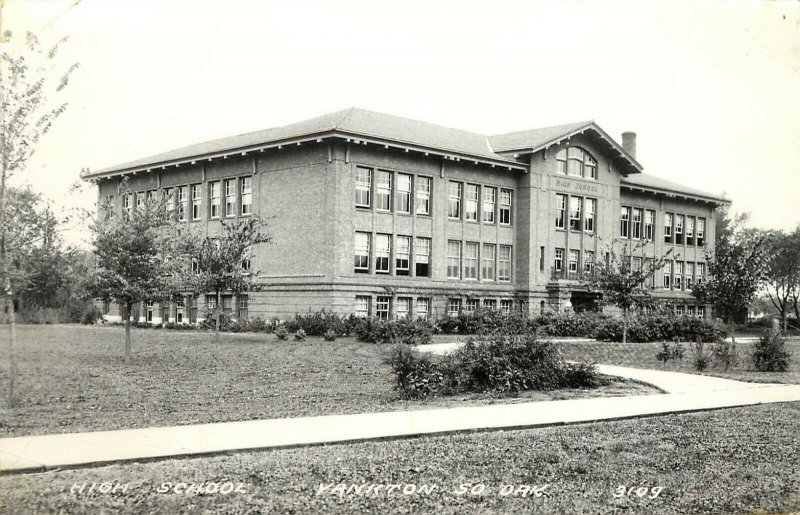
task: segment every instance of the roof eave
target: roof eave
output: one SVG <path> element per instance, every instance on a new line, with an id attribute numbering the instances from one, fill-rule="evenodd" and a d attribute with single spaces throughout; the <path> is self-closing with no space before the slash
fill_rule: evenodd
<path id="1" fill-rule="evenodd" d="M 654 193 L 676 198 L 682 198 L 688 200 L 698 201 L 710 203 L 718 205 L 730 205 L 731 201 L 730 200 L 717 197 L 701 195 L 685 192 L 676 191 L 658 187 L 621 183 L 620 187 L 628 190 Z"/>

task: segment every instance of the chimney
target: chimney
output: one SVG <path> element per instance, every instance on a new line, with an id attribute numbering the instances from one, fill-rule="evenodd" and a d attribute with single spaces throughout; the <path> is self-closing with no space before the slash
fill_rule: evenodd
<path id="1" fill-rule="evenodd" d="M 636 159 L 636 132 L 627 131 L 622 133 L 622 143 L 623 149 L 635 159 Z"/>

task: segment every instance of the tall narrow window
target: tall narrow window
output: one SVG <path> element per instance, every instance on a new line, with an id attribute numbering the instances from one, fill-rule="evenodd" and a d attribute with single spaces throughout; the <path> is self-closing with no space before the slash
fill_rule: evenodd
<path id="1" fill-rule="evenodd" d="M 123 209 L 124 213 L 128 216 L 130 216 L 131 212 L 132 196 L 132 194 L 126 194 L 124 195 L 123 196 Z"/>
<path id="2" fill-rule="evenodd" d="M 139 211 L 143 211 L 145 203 L 145 192 L 139 192 L 135 194 L 136 200 L 136 210 Z"/>
<path id="3" fill-rule="evenodd" d="M 467 280 L 474 280 L 478 279 L 478 264 L 479 244 L 472 242 L 465 243 L 464 251 L 463 268 L 464 266 L 463 278 Z"/>
<path id="4" fill-rule="evenodd" d="M 252 213 L 252 177 L 241 177 L 241 215 L 248 215 Z"/>
<path id="5" fill-rule="evenodd" d="M 655 211 L 651 210 L 645 210 L 644 229 L 644 239 L 650 241 L 654 240 L 654 229 Z"/>
<path id="6" fill-rule="evenodd" d="M 459 219 L 461 214 L 462 188 L 463 184 L 456 182 L 450 181 L 448 187 L 448 199 L 449 203 L 448 210 L 448 217 L 452 219 Z"/>
<path id="7" fill-rule="evenodd" d="M 505 189 L 501 189 L 500 192 L 499 221 L 500 225 L 511 225 L 512 198 L 512 190 Z"/>
<path id="8" fill-rule="evenodd" d="M 633 211 L 632 236 L 635 239 L 640 239 L 642 232 L 642 220 L 643 212 L 641 208 L 634 208 Z"/>
<path id="9" fill-rule="evenodd" d="M 396 301 L 395 310 L 395 318 L 399 320 L 402 319 L 406 319 L 409 317 L 411 306 L 411 299 L 406 297 L 398 297 Z"/>
<path id="10" fill-rule="evenodd" d="M 669 213 L 665 213 L 664 224 L 664 239 L 665 243 L 672 243 L 673 214 Z"/>
<path id="11" fill-rule="evenodd" d="M 592 274 L 594 269 L 595 251 L 584 251 L 584 257 L 583 266 L 584 272 L 588 274 Z"/>
<path id="12" fill-rule="evenodd" d="M 396 275 L 401 275 L 406 276 L 410 274 L 411 237 L 407 236 L 397 236 L 395 256 L 395 271 Z"/>
<path id="13" fill-rule="evenodd" d="M 447 273 L 447 277 L 450 279 L 460 279 L 460 257 L 461 245 L 459 241 L 448 241 Z"/>
<path id="14" fill-rule="evenodd" d="M 388 274 L 390 271 L 391 237 L 391 236 L 387 234 L 377 234 L 375 237 L 375 273 L 380 274 Z"/>
<path id="15" fill-rule="evenodd" d="M 704 280 L 705 272 L 705 263 L 696 263 L 695 274 L 695 280 L 698 285 L 702 284 Z"/>
<path id="16" fill-rule="evenodd" d="M 416 213 L 419 215 L 430 215 L 431 178 L 417 175 L 416 182 Z"/>
<path id="17" fill-rule="evenodd" d="M 389 320 L 390 316 L 390 311 L 391 297 L 385 296 L 378 296 L 376 300 L 376 306 L 375 313 L 377 318 L 383 320 Z"/>
<path id="18" fill-rule="evenodd" d="M 197 184 L 191 186 L 192 205 L 192 220 L 199 220 L 201 217 L 201 185 Z"/>
<path id="19" fill-rule="evenodd" d="M 396 211 L 400 213 L 411 213 L 411 194 L 412 182 L 411 175 L 405 174 L 397 174 L 397 188 L 396 207 Z"/>
<path id="20" fill-rule="evenodd" d="M 482 279 L 494 281 L 495 279 L 495 270 L 496 246 L 493 244 L 484 244 L 483 246 L 481 259 L 482 263 Z"/>
<path id="21" fill-rule="evenodd" d="M 415 255 L 415 275 L 419 277 L 428 277 L 430 274 L 430 254 L 431 240 L 428 238 L 418 237 L 416 238 Z"/>
<path id="22" fill-rule="evenodd" d="M 582 177 L 583 175 L 583 160 L 584 154 L 582 150 L 576 147 L 568 147 L 567 152 L 568 161 L 567 168 L 567 174 L 571 176 Z"/>
<path id="23" fill-rule="evenodd" d="M 597 164 L 595 160 L 587 153 L 585 153 L 584 164 L 584 178 L 595 179 L 597 178 Z"/>
<path id="24" fill-rule="evenodd" d="M 511 280 L 512 249 L 510 246 L 503 245 L 499 246 L 498 263 L 498 281 L 503 281 L 507 282 Z"/>
<path id="25" fill-rule="evenodd" d="M 673 284 L 673 289 L 679 290 L 683 289 L 683 279 L 684 263 L 681 261 L 675 261 L 674 273 Z"/>
<path id="26" fill-rule="evenodd" d="M 244 274 L 248 274 L 251 272 L 252 256 L 252 252 L 249 248 L 244 252 L 243 252 L 241 264 L 241 268 Z"/>
<path id="27" fill-rule="evenodd" d="M 178 219 L 181 221 L 185 221 L 187 216 L 188 196 L 188 186 L 181 186 L 177 188 L 178 192 Z"/>
<path id="28" fill-rule="evenodd" d="M 105 195 L 104 199 L 102 207 L 103 207 L 105 220 L 109 220 L 113 219 L 114 213 L 114 195 Z"/>
<path id="29" fill-rule="evenodd" d="M 703 246 L 705 242 L 705 228 L 706 222 L 705 218 L 698 218 L 697 221 L 696 237 L 698 246 Z"/>
<path id="30" fill-rule="evenodd" d="M 694 284 L 695 264 L 692 262 L 687 262 L 685 272 L 685 284 L 686 290 L 690 290 L 693 288 Z"/>
<path id="31" fill-rule="evenodd" d="M 672 266 L 672 262 L 668 261 L 664 263 L 663 274 L 663 286 L 666 290 L 671 288 Z"/>
<path id="32" fill-rule="evenodd" d="M 495 223 L 497 196 L 497 189 L 493 187 L 483 187 L 483 222 L 493 224 Z"/>
<path id="33" fill-rule="evenodd" d="M 210 188 L 210 218 L 219 218 L 220 214 L 221 196 L 220 185 L 220 181 L 214 181 L 209 184 Z"/>
<path id="34" fill-rule="evenodd" d="M 224 181 L 225 193 L 225 216 L 227 217 L 234 216 L 236 213 L 235 209 L 236 195 L 236 179 L 228 179 Z"/>
<path id="35" fill-rule="evenodd" d="M 370 246 L 370 234 L 362 232 L 355 232 L 354 249 L 354 272 L 359 273 L 369 273 Z"/>
<path id="36" fill-rule="evenodd" d="M 539 259 L 539 269 L 540 271 L 544 271 L 545 265 L 545 248 L 544 246 L 540 246 Z"/>
<path id="37" fill-rule="evenodd" d="M 387 171 L 376 171 L 376 209 L 389 211 L 391 207 L 392 175 L 392 173 Z"/>
<path id="38" fill-rule="evenodd" d="M 555 227 L 563 229 L 565 225 L 567 195 L 560 194 L 556 194 L 556 210 Z"/>
<path id="39" fill-rule="evenodd" d="M 483 309 L 489 310 L 493 310 L 497 309 L 497 304 L 495 299 L 484 299 L 482 305 Z"/>
<path id="40" fill-rule="evenodd" d="M 556 154 L 557 169 L 557 173 L 564 175 L 566 175 L 567 171 L 567 160 L 566 151 L 567 150 L 563 149 Z"/>
<path id="41" fill-rule="evenodd" d="M 630 238 L 630 225 L 631 207 L 621 207 L 620 232 L 620 237 L 625 238 Z"/>
<path id="42" fill-rule="evenodd" d="M 466 190 L 464 212 L 464 219 L 467 221 L 478 221 L 479 186 L 472 184 L 466 184 Z"/>
<path id="43" fill-rule="evenodd" d="M 430 306 L 430 298 L 417 298 L 415 306 L 415 317 L 418 319 L 426 320 L 429 318 Z"/>
<path id="44" fill-rule="evenodd" d="M 554 267 L 555 271 L 560 271 L 563 269 L 564 253 L 564 248 L 555 248 L 554 261 Z"/>
<path id="45" fill-rule="evenodd" d="M 683 238 L 684 215 L 675 215 L 675 225 L 674 229 L 675 239 L 675 243 L 679 245 L 683 244 L 684 241 Z"/>
<path id="46" fill-rule="evenodd" d="M 371 207 L 371 195 L 372 169 L 359 167 L 356 170 L 356 196 L 355 203 L 357 207 Z"/>
<path id="47" fill-rule="evenodd" d="M 694 237 L 695 221 L 695 217 L 687 216 L 686 221 L 686 228 L 685 232 L 686 240 L 686 244 L 690 246 L 694 246 Z"/>
<path id="48" fill-rule="evenodd" d="M 247 295 L 237 295 L 238 311 L 238 320 L 248 320 L 248 300 L 249 300 Z"/>
<path id="49" fill-rule="evenodd" d="M 594 232 L 594 224 L 596 208 L 597 199 L 587 198 L 584 203 L 584 231 L 589 233 Z"/>
<path id="50" fill-rule="evenodd" d="M 569 212 L 569 224 L 571 230 L 580 231 L 581 229 L 581 208 L 582 200 L 580 197 L 572 196 L 569 200 L 570 207 Z"/>
<path id="51" fill-rule="evenodd" d="M 166 214 L 168 218 L 172 218 L 174 214 L 175 205 L 175 201 L 173 192 L 173 188 L 166 188 L 162 190 L 163 199 L 164 198 Z"/>
<path id="52" fill-rule="evenodd" d="M 571 273 L 577 273 L 579 265 L 579 261 L 580 251 L 575 249 L 570 249 L 569 254 L 568 271 Z"/>
<path id="53" fill-rule="evenodd" d="M 371 297 L 367 296 L 356 296 L 355 299 L 354 316 L 361 318 L 365 318 L 369 317 L 370 311 L 370 305 Z"/>

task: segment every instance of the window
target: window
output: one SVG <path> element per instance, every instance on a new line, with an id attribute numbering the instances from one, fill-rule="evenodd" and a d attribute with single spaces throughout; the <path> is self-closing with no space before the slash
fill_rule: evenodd
<path id="1" fill-rule="evenodd" d="M 637 272 L 642 270 L 642 266 L 643 262 L 642 257 L 636 256 L 635 255 L 632 259 L 632 270 Z"/>
<path id="2" fill-rule="evenodd" d="M 567 199 L 567 195 L 560 194 L 556 194 L 556 210 L 555 227 L 562 229 L 565 227 L 565 216 Z"/>
<path id="3" fill-rule="evenodd" d="M 645 210 L 644 229 L 644 239 L 650 241 L 654 240 L 654 227 L 655 211 L 651 210 Z"/>
<path id="4" fill-rule="evenodd" d="M 235 209 L 236 197 L 236 183 L 235 179 L 228 179 L 224 181 L 225 193 L 225 216 L 227 217 L 234 216 L 236 213 Z"/>
<path id="5" fill-rule="evenodd" d="M 199 220 L 201 217 L 201 185 L 191 185 L 192 207 L 192 220 Z"/>
<path id="6" fill-rule="evenodd" d="M 459 219 L 461 214 L 462 184 L 460 183 L 451 181 L 449 184 L 448 196 L 449 202 L 448 213 L 448 217 L 452 219 Z"/>
<path id="7" fill-rule="evenodd" d="M 391 297 L 385 296 L 378 296 L 376 300 L 376 308 L 375 312 L 378 319 L 385 320 L 389 320 L 390 316 L 390 311 Z"/>
<path id="8" fill-rule="evenodd" d="M 185 303 L 183 298 L 181 298 L 176 301 L 176 323 L 182 324 L 183 322 Z"/>
<path id="9" fill-rule="evenodd" d="M 154 312 L 154 303 L 151 301 L 147 301 L 146 304 L 146 314 L 145 318 L 146 322 L 151 323 L 153 322 Z"/>
<path id="10" fill-rule="evenodd" d="M 686 221 L 686 229 L 685 233 L 686 239 L 686 244 L 692 246 L 694 245 L 694 236 L 695 218 L 691 216 L 687 216 Z"/>
<path id="11" fill-rule="evenodd" d="M 631 207 L 622 207 L 621 210 L 620 236 L 620 237 L 625 238 L 630 238 L 630 225 Z"/>
<path id="12" fill-rule="evenodd" d="M 593 179 L 597 179 L 597 163 L 592 156 L 579 147 L 568 147 L 567 149 L 563 149 L 557 153 L 556 157 L 557 165 L 557 173 L 578 177 Z"/>
<path id="13" fill-rule="evenodd" d="M 569 258 L 568 269 L 570 273 L 577 273 L 578 269 L 579 261 L 579 257 L 580 253 L 579 250 L 570 249 L 569 254 Z"/>
<path id="14" fill-rule="evenodd" d="M 497 308 L 497 304 L 495 299 L 484 299 L 482 304 L 484 309 L 492 310 L 496 310 Z"/>
<path id="15" fill-rule="evenodd" d="M 466 187 L 466 194 L 464 212 L 464 219 L 467 221 L 473 221 L 477 222 L 478 218 L 479 185 L 467 184 Z"/>
<path id="16" fill-rule="evenodd" d="M 460 277 L 459 273 L 460 267 L 460 256 L 461 244 L 457 241 L 448 241 L 447 273 L 447 277 L 450 279 L 459 279 Z"/>
<path id="17" fill-rule="evenodd" d="M 174 212 L 175 205 L 174 204 L 174 197 L 172 188 L 166 188 L 162 190 L 162 194 L 165 202 L 165 209 L 167 217 L 171 218 Z"/>
<path id="18" fill-rule="evenodd" d="M 206 295 L 206 304 L 208 309 L 211 310 L 215 310 L 217 305 L 217 299 L 215 295 Z"/>
<path id="19" fill-rule="evenodd" d="M 127 195 L 123 195 L 123 210 L 126 215 L 130 215 L 131 213 L 132 194 L 125 194 Z"/>
<path id="20" fill-rule="evenodd" d="M 242 257 L 241 266 L 242 271 L 245 275 L 251 273 L 251 261 L 252 257 L 250 249 L 246 249 L 243 253 Z"/>
<path id="21" fill-rule="evenodd" d="M 683 316 L 684 314 L 684 306 L 682 305 L 676 305 L 675 308 L 675 314 L 678 316 Z"/>
<path id="22" fill-rule="evenodd" d="M 664 239 L 665 243 L 672 243 L 672 236 L 673 218 L 673 214 L 666 212 L 664 222 Z"/>
<path id="23" fill-rule="evenodd" d="M 464 269 L 463 278 L 474 280 L 478 279 L 478 255 L 479 251 L 478 247 L 478 243 L 466 242 L 464 249 L 464 258 L 463 263 Z"/>
<path id="24" fill-rule="evenodd" d="M 407 236 L 397 236 L 395 256 L 395 271 L 396 275 L 406 276 L 410 274 L 411 237 Z"/>
<path id="25" fill-rule="evenodd" d="M 496 201 L 497 189 L 493 187 L 483 187 L 483 223 L 495 224 Z"/>
<path id="26" fill-rule="evenodd" d="M 395 308 L 395 318 L 399 320 L 408 318 L 410 313 L 411 305 L 411 298 L 398 297 L 396 301 Z"/>
<path id="27" fill-rule="evenodd" d="M 109 220 L 113 219 L 114 211 L 114 195 L 105 195 L 102 206 L 104 210 L 104 216 L 105 220 Z"/>
<path id="28" fill-rule="evenodd" d="M 504 299 L 500 300 L 500 307 L 501 311 L 508 313 L 512 313 L 511 312 L 513 308 L 513 300 L 507 299 Z"/>
<path id="29" fill-rule="evenodd" d="M 500 191 L 499 223 L 502 225 L 511 225 L 512 196 L 512 190 L 502 189 Z"/>
<path id="30" fill-rule="evenodd" d="M 633 211 L 632 238 L 636 239 L 640 239 L 642 232 L 641 233 L 642 225 L 642 209 L 638 208 L 634 208 Z"/>
<path id="31" fill-rule="evenodd" d="M 241 215 L 248 215 L 252 213 L 252 177 L 242 177 L 241 180 Z"/>
<path id="32" fill-rule="evenodd" d="M 499 246 L 498 265 L 498 281 L 511 281 L 511 276 L 512 248 L 509 246 L 503 245 Z"/>
<path id="33" fill-rule="evenodd" d="M 371 169 L 358 167 L 356 170 L 356 198 L 355 202 L 357 207 L 371 207 L 371 189 L 372 171 Z"/>
<path id="34" fill-rule="evenodd" d="M 354 269 L 355 273 L 369 273 L 370 235 L 371 234 L 362 232 L 355 232 L 354 253 Z"/>
<path id="35" fill-rule="evenodd" d="M 416 213 L 419 215 L 430 215 L 431 179 L 427 177 L 417 176 L 416 181 Z"/>
<path id="36" fill-rule="evenodd" d="M 706 314 L 706 310 L 705 306 L 698 306 L 697 309 L 697 317 L 700 318 L 705 318 Z"/>
<path id="37" fill-rule="evenodd" d="M 240 295 L 237 297 L 238 307 L 238 320 L 248 320 L 248 309 L 249 299 L 247 295 Z"/>
<path id="38" fill-rule="evenodd" d="M 356 296 L 355 301 L 354 316 L 361 318 L 365 318 L 369 317 L 370 312 L 369 312 L 371 297 L 367 296 Z"/>
<path id="39" fill-rule="evenodd" d="M 465 311 L 468 312 L 472 312 L 476 311 L 479 307 L 479 299 L 467 299 L 466 302 Z"/>
<path id="40" fill-rule="evenodd" d="M 698 246 L 703 246 L 705 242 L 704 240 L 705 226 L 705 218 L 698 218 L 697 221 L 696 238 Z"/>
<path id="41" fill-rule="evenodd" d="M 671 289 L 671 262 L 667 261 L 669 262 L 665 262 L 663 272 L 663 287 L 667 289 Z"/>
<path id="42" fill-rule="evenodd" d="M 545 265 L 545 248 L 544 246 L 540 246 L 539 261 L 539 269 L 540 271 L 544 271 Z"/>
<path id="43" fill-rule="evenodd" d="M 590 274 L 593 272 L 595 256 L 595 251 L 584 251 L 584 260 L 583 264 L 585 273 Z"/>
<path id="44" fill-rule="evenodd" d="M 555 250 L 554 267 L 556 271 L 561 271 L 563 267 L 564 252 L 564 248 L 556 248 Z"/>
<path id="45" fill-rule="evenodd" d="M 584 228 L 583 226 L 585 232 L 594 232 L 594 221 L 595 217 L 596 205 L 597 201 L 591 198 L 587 198 L 584 202 Z"/>
<path id="46" fill-rule="evenodd" d="M 188 186 L 181 186 L 177 188 L 178 194 L 178 220 L 182 221 L 186 220 L 187 215 L 188 195 Z"/>
<path id="47" fill-rule="evenodd" d="M 482 254 L 482 279 L 494 281 L 495 279 L 495 260 L 496 246 L 493 244 L 484 244 Z"/>
<path id="48" fill-rule="evenodd" d="M 136 210 L 138 211 L 142 211 L 144 207 L 145 203 L 145 192 L 140 192 L 135 194 L 136 200 Z"/>
<path id="49" fill-rule="evenodd" d="M 110 313 L 110 302 L 108 301 L 103 301 L 102 308 L 102 314 L 105 315 L 109 315 Z"/>
<path id="50" fill-rule="evenodd" d="M 686 290 L 691 290 L 694 284 L 695 264 L 692 262 L 686 262 L 685 279 L 685 284 Z"/>
<path id="51" fill-rule="evenodd" d="M 411 175 L 405 174 L 398 174 L 397 179 L 396 211 L 400 213 L 411 213 L 411 192 L 412 182 Z"/>
<path id="52" fill-rule="evenodd" d="M 232 295 L 222 295 L 222 308 L 223 313 L 227 314 L 231 314 L 233 311 L 233 299 Z"/>
<path id="53" fill-rule="evenodd" d="M 684 215 L 676 215 L 675 218 L 675 228 L 674 226 L 675 243 L 679 245 L 683 243 L 683 235 Z"/>
<path id="54" fill-rule="evenodd" d="M 696 263 L 695 270 L 695 280 L 698 285 L 702 284 L 705 274 L 705 263 Z"/>
<path id="55" fill-rule="evenodd" d="M 375 273 L 380 274 L 388 274 L 390 270 L 391 238 L 391 236 L 387 234 L 377 234 L 375 237 Z"/>
<path id="56" fill-rule="evenodd" d="M 191 271 L 193 275 L 198 276 L 200 275 L 200 271 L 199 262 L 195 259 L 193 258 L 191 262 Z"/>
<path id="57" fill-rule="evenodd" d="M 392 173 L 387 171 L 376 171 L 376 209 L 388 211 L 391 207 L 392 177 Z"/>
<path id="58" fill-rule="evenodd" d="M 687 306 L 687 312 L 686 310 L 687 316 L 694 317 L 695 315 L 695 306 L 690 306 Z"/>
<path id="59" fill-rule="evenodd" d="M 450 298 L 448 301 L 447 310 L 447 314 L 452 317 L 458 315 L 461 309 L 461 299 L 457 298 Z"/>
<path id="60" fill-rule="evenodd" d="M 220 214 L 221 195 L 220 188 L 220 181 L 214 181 L 209 184 L 210 188 L 210 218 L 219 218 Z"/>
<path id="61" fill-rule="evenodd" d="M 581 209 L 582 199 L 579 197 L 572 196 L 569 200 L 570 207 L 569 212 L 569 224 L 571 230 L 580 231 L 581 229 Z"/>
<path id="62" fill-rule="evenodd" d="M 419 277 L 426 277 L 430 275 L 430 254 L 431 240 L 428 238 L 419 237 L 416 239 L 415 258 L 415 275 Z"/>
<path id="63" fill-rule="evenodd" d="M 674 265 L 673 289 L 679 290 L 683 289 L 683 279 L 684 263 L 680 261 L 676 261 Z"/>
<path id="64" fill-rule="evenodd" d="M 426 320 L 429 318 L 430 306 L 430 298 L 417 298 L 415 308 L 415 314 L 416 318 Z"/>

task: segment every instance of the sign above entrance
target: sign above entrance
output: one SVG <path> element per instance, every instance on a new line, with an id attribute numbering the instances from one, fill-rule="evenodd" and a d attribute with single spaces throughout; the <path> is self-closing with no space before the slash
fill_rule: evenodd
<path id="1" fill-rule="evenodd" d="M 554 180 L 554 187 L 558 189 L 574 192 L 597 194 L 602 194 L 602 187 L 598 184 L 594 184 L 578 181 L 567 180 L 558 178 Z"/>

